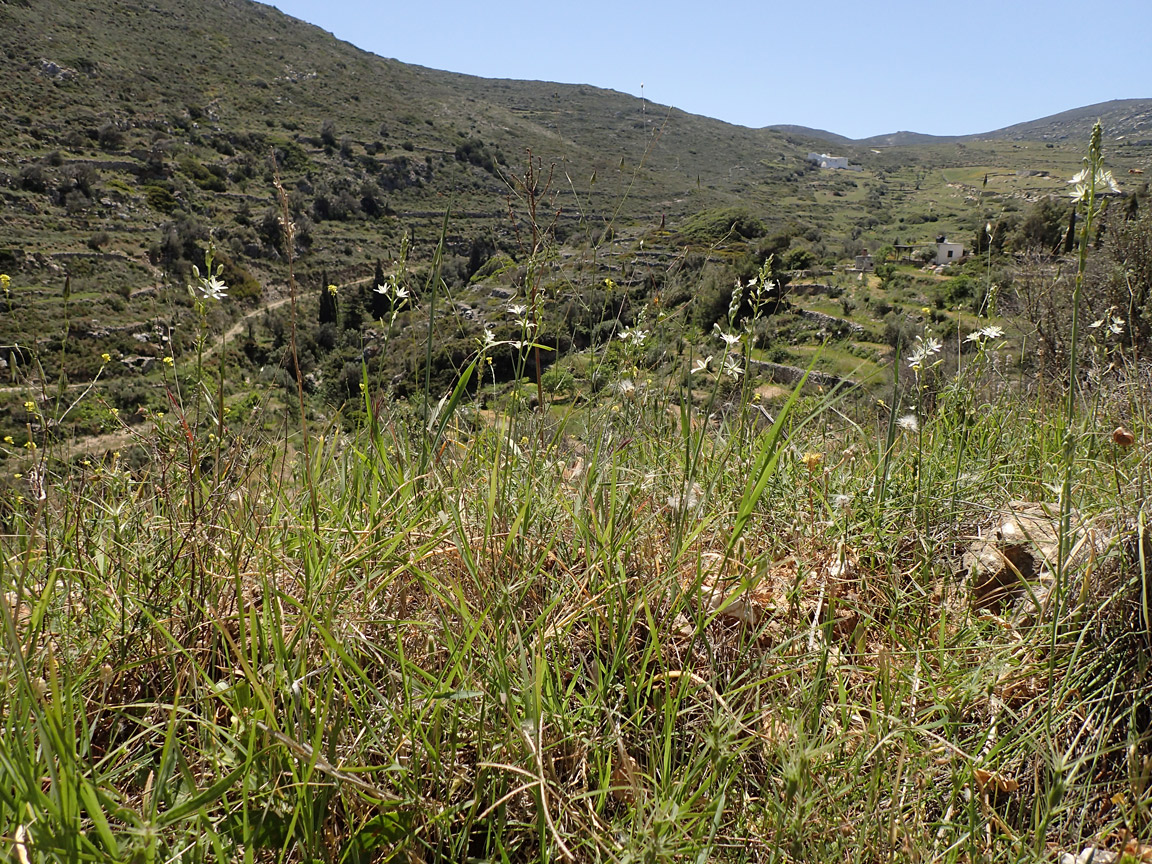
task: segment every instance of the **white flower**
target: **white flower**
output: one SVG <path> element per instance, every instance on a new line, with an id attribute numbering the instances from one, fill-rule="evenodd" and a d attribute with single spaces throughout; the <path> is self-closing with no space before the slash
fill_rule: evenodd
<path id="1" fill-rule="evenodd" d="M 201 299 L 221 301 L 220 300 L 226 299 L 228 287 L 215 274 L 209 279 L 205 279 L 199 276 L 199 272 L 194 267 L 194 274 L 198 279 L 199 284 L 194 287 L 189 285 L 189 290 L 195 297 L 198 293 Z"/>
<path id="2" fill-rule="evenodd" d="M 206 294 L 214 299 L 225 299 L 228 288 L 217 276 L 213 276 L 205 287 Z"/>
<path id="3" fill-rule="evenodd" d="M 907 432 L 914 433 L 919 430 L 919 425 L 917 417 L 912 414 L 908 414 L 901 417 L 896 421 L 898 427 Z"/>
<path id="4" fill-rule="evenodd" d="M 1119 335 L 1123 333 L 1123 327 L 1125 323 L 1125 320 L 1114 315 L 1109 326 L 1109 330 L 1115 335 Z"/>
<path id="5" fill-rule="evenodd" d="M 628 396 L 632 394 L 636 389 L 635 383 L 629 379 L 623 379 L 616 384 L 616 389 L 621 395 Z"/>
<path id="6" fill-rule="evenodd" d="M 410 296 L 409 289 L 394 283 L 385 284 L 378 285 L 373 289 L 375 293 L 388 296 L 397 300 L 406 299 Z"/>
<path id="7" fill-rule="evenodd" d="M 640 328 L 633 327 L 625 329 L 618 334 L 618 338 L 634 347 L 641 347 L 644 343 L 648 336 L 648 332 Z"/>
<path id="8" fill-rule="evenodd" d="M 496 339 L 492 330 L 488 328 L 484 328 L 481 350 L 486 351 L 496 344 Z"/>
<path id="9" fill-rule="evenodd" d="M 979 330 L 971 332 L 965 339 L 969 342 L 982 342 L 985 340 L 993 340 L 1001 338 L 1004 334 L 1004 330 L 1000 327 L 996 325 L 990 325 Z"/>
<path id="10" fill-rule="evenodd" d="M 723 366 L 723 373 L 736 380 L 743 374 L 743 369 L 736 358 L 732 357 L 726 357 Z"/>
<path id="11" fill-rule="evenodd" d="M 707 371 L 710 367 L 711 363 L 713 359 L 713 355 L 709 355 L 705 358 L 697 359 L 696 363 L 691 372 L 691 374 L 696 374 Z"/>
<path id="12" fill-rule="evenodd" d="M 1097 192 L 1102 192 L 1105 188 L 1114 193 L 1120 193 L 1120 188 L 1111 171 L 1100 168 L 1096 170 L 1094 178 L 1090 173 L 1088 168 L 1084 168 L 1073 177 L 1068 183 L 1074 186 L 1073 190 L 1070 194 L 1072 199 L 1077 202 L 1084 201 L 1088 196 L 1089 191 L 1094 185 Z"/>
<path id="13" fill-rule="evenodd" d="M 740 343 L 740 337 L 734 334 L 726 333 L 718 329 L 717 331 L 720 338 L 725 342 L 726 346 L 730 349 Z"/>
<path id="14" fill-rule="evenodd" d="M 513 304 L 508 307 L 508 312 L 512 315 L 518 317 L 523 315 L 526 310 L 526 306 L 519 304 Z"/>
<path id="15" fill-rule="evenodd" d="M 908 361 L 910 366 L 914 368 L 919 369 L 927 359 L 940 352 L 942 345 L 941 341 L 932 336 L 925 340 L 921 337 L 917 337 L 917 346 L 909 356 Z"/>

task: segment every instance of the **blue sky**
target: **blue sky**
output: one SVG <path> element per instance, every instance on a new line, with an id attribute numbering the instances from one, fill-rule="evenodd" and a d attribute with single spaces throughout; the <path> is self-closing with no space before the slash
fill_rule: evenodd
<path id="1" fill-rule="evenodd" d="M 1077 107 L 1118 98 L 1152 98 L 1152 3 L 1147 0 L 968 0 L 962 3 L 905 2 L 759 2 L 634 4 L 601 0 L 561 3 L 556 0 L 472 2 L 370 2 L 366 0 L 275 0 L 270 4 L 375 54 L 433 68 L 482 76 L 590 84 L 645 97 L 651 101 L 750 127 L 798 123 L 858 138 L 902 130 L 944 135 L 983 132 Z"/>

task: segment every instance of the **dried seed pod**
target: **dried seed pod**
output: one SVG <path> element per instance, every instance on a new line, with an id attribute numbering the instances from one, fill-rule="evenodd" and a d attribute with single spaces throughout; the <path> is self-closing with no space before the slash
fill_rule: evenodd
<path id="1" fill-rule="evenodd" d="M 1119 446 L 1126 448 L 1132 446 L 1135 442 L 1135 437 L 1133 433 L 1123 426 L 1118 426 L 1112 433 L 1112 441 Z"/>

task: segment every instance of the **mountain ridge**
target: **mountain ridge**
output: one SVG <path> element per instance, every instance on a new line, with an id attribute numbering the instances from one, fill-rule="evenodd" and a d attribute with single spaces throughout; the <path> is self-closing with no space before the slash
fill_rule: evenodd
<path id="1" fill-rule="evenodd" d="M 855 139 L 825 130 L 789 124 L 774 124 L 763 128 L 773 131 L 827 141 L 842 146 L 867 147 L 890 147 L 937 143 L 968 142 L 986 140 L 1017 140 L 1062 141 L 1070 139 L 1086 139 L 1096 121 L 1101 120 L 1107 139 L 1123 140 L 1134 134 L 1152 138 L 1152 98 L 1115 99 L 1070 109 L 986 132 L 957 135 L 935 135 L 904 130 Z"/>

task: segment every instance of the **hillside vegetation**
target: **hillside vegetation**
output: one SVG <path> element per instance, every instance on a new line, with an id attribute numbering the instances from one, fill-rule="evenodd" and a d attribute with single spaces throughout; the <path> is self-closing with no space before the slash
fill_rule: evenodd
<path id="1" fill-rule="evenodd" d="M 805 157 L 830 145 L 807 129 L 748 130 L 591 87 L 469 78 L 373 57 L 268 7 L 240 0 L 0 3 L 4 128 L 0 160 L 0 850 L 22 861 L 1140 861 L 1152 860 L 1152 603 L 1147 526 L 1152 260 L 1146 101 L 1105 104 L 1124 137 L 1080 129 L 1088 109 L 966 140 L 834 144 L 859 170 L 820 170 Z M 967 255 L 936 264 L 939 237 L 963 242 Z"/>
<path id="2" fill-rule="evenodd" d="M 821 171 L 805 158 L 820 142 L 799 131 L 749 130 L 593 87 L 479 79 L 410 66 L 370 55 L 266 6 L 239 0 L 209 3 L 62 2 L 0 5 L 0 39 L 9 98 L 0 108 L 8 132 L 0 145 L 0 266 L 13 280 L 0 330 L 10 384 L 27 381 L 45 400 L 49 381 L 92 394 L 126 418 L 166 409 L 163 360 L 193 353 L 196 317 L 186 287 L 211 244 L 232 302 L 213 311 L 213 323 L 230 334 L 221 356 L 253 378 L 281 378 L 283 402 L 291 402 L 295 369 L 285 367 L 289 256 L 305 309 L 303 343 L 295 361 L 309 386 L 309 410 L 357 412 L 360 364 L 366 360 L 370 386 L 404 396 L 423 385 L 427 363 L 438 386 L 450 386 L 487 329 L 509 339 L 503 304 L 537 298 L 543 370 L 559 358 L 578 379 L 587 362 L 578 356 L 658 308 L 688 343 L 699 347 L 726 308 L 731 283 L 752 277 L 771 256 L 773 279 L 796 284 L 758 335 L 756 359 L 804 367 L 814 342 L 835 339 L 818 361 L 821 371 L 882 386 L 896 336 L 913 332 L 928 307 L 939 336 L 969 332 L 990 284 L 1010 282 L 1010 274 L 975 267 L 957 287 L 911 266 L 942 235 L 980 251 L 987 224 L 993 224 L 996 253 L 1050 252 L 1069 207 L 1058 196 L 1079 166 L 1079 143 L 1037 130 L 1035 140 L 975 140 L 878 149 L 855 141 L 845 152 L 861 171 Z M 411 305 L 394 320 L 390 356 L 381 352 L 379 321 L 386 305 L 372 289 L 402 269 L 413 298 L 427 282 L 443 234 L 439 273 L 450 296 L 439 312 L 452 317 L 430 359 L 418 348 L 427 329 Z M 1140 140 L 1142 102 L 1106 105 L 1108 119 L 1122 110 L 1127 138 L 1110 155 L 1127 193 L 1139 193 L 1152 148 Z M 27 394 L 12 386 L 0 392 L 0 433 L 19 436 L 33 419 L 23 408 Z M 887 252 L 906 273 L 875 277 L 834 271 L 862 251 Z M 119 423 L 80 407 L 65 418 L 69 434 L 111 433 Z M 336 318 L 323 327 L 317 305 L 331 283 L 345 288 Z M 285 249 L 276 180 L 283 184 L 295 242 Z M 495 385 L 510 384 L 511 360 L 494 363 Z"/>

